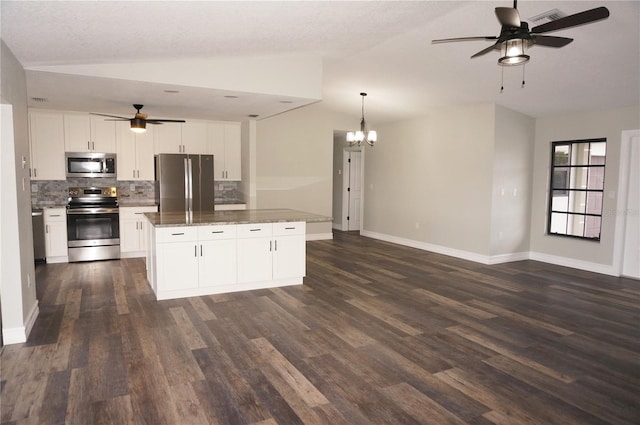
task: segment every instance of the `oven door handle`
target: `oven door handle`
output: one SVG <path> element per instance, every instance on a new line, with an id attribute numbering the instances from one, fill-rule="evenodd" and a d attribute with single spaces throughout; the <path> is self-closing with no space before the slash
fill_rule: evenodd
<path id="1" fill-rule="evenodd" d="M 67 209 L 67 215 L 81 215 L 113 213 L 118 213 L 120 209 L 116 208 L 83 208 L 79 209 Z"/>

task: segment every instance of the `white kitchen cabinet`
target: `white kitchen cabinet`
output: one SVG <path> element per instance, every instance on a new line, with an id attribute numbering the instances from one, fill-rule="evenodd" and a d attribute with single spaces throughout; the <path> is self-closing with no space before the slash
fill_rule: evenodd
<path id="1" fill-rule="evenodd" d="M 157 282 L 157 291 L 161 292 L 182 291 L 197 288 L 199 283 L 198 275 L 199 271 L 199 262 L 197 233 L 197 227 L 182 226 L 178 227 L 156 228 L 156 259 L 155 263 L 157 268 L 156 278 Z"/>
<path id="2" fill-rule="evenodd" d="M 163 227 L 154 227 L 147 222 L 151 229 L 147 237 L 150 243 L 147 253 L 147 276 L 158 300 L 301 284 L 305 273 L 305 222 L 300 222 L 214 225 Z"/>
<path id="3" fill-rule="evenodd" d="M 68 262 L 67 227 L 66 208 L 46 208 L 44 212 L 45 238 L 45 249 L 46 259 L 48 263 Z"/>
<path id="4" fill-rule="evenodd" d="M 155 153 L 186 153 L 186 149 L 182 142 L 182 123 L 164 123 L 159 125 L 154 125 L 154 137 Z M 148 127 L 153 125 L 148 124 Z"/>
<path id="5" fill-rule="evenodd" d="M 157 212 L 157 207 L 153 206 L 139 207 L 121 207 L 119 209 L 120 248 L 121 258 L 144 257 L 147 247 L 147 226 L 145 226 L 146 220 L 142 214 L 149 212 Z"/>
<path id="6" fill-rule="evenodd" d="M 237 181 L 241 180 L 241 127 L 240 123 L 211 123 L 209 127 L 209 135 L 212 152 L 214 155 L 214 164 L 215 180 L 220 181 Z"/>
<path id="7" fill-rule="evenodd" d="M 29 114 L 30 150 L 31 154 L 30 175 L 32 180 L 66 180 L 65 164 L 64 125 L 63 114 L 58 112 L 31 110 Z"/>
<path id="8" fill-rule="evenodd" d="M 200 255 L 199 264 L 199 287 L 203 288 L 229 285 L 234 285 L 237 281 L 237 235 L 236 230 L 237 226 L 233 225 L 207 225 L 198 228 L 198 235 Z"/>
<path id="9" fill-rule="evenodd" d="M 213 154 L 210 144 L 208 134 L 208 123 L 203 121 L 192 121 L 190 120 L 182 124 L 182 134 L 181 138 L 183 147 L 183 153 L 194 154 Z"/>
<path id="10" fill-rule="evenodd" d="M 107 121 L 107 117 L 96 116 L 87 114 L 77 113 L 64 113 L 65 145 L 65 151 L 70 152 L 95 152 L 116 153 L 116 130 L 115 121 Z"/>
<path id="11" fill-rule="evenodd" d="M 273 263 L 273 279 L 287 279 L 306 275 L 306 223 L 302 222 L 293 222 L 291 223 L 273 223 L 274 252 Z"/>
<path id="12" fill-rule="evenodd" d="M 272 223 L 263 223 L 261 224 L 244 224 L 238 225 L 238 282 L 242 283 L 272 280 L 273 251 L 272 228 Z"/>
<path id="13" fill-rule="evenodd" d="M 154 180 L 154 129 L 151 125 L 147 127 L 147 131 L 143 133 L 135 133 L 130 130 L 129 122 L 118 122 L 116 126 L 117 154 L 117 180 L 149 181 Z"/>
<path id="14" fill-rule="evenodd" d="M 244 224 L 238 226 L 238 283 L 274 280 L 282 280 L 304 276 L 306 268 L 306 247 L 305 236 L 306 226 L 304 222 L 289 222 L 285 223 L 261 224 Z"/>

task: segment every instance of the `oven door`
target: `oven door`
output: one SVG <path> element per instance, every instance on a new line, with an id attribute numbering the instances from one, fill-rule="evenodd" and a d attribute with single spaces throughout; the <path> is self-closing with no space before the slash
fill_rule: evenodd
<path id="1" fill-rule="evenodd" d="M 67 210 L 67 221 L 68 247 L 86 247 L 112 245 L 119 245 L 119 214 L 117 208 L 78 208 Z"/>

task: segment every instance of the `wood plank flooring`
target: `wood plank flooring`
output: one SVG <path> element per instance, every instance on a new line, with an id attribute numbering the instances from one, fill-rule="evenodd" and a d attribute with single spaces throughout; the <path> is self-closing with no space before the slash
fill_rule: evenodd
<path id="1" fill-rule="evenodd" d="M 336 231 L 334 240 L 308 242 L 307 276 L 302 286 L 157 302 L 146 281 L 143 259 L 46 265 L 36 268 L 40 314 L 27 344 L 5 346 L 1 356 L 1 424 L 251 424 L 256 425 L 339 424 L 499 424 L 640 424 L 640 283 L 531 261 L 486 266 Z"/>

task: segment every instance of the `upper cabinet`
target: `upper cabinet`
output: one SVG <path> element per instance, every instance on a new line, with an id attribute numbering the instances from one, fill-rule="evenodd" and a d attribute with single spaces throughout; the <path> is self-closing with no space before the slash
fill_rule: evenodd
<path id="1" fill-rule="evenodd" d="M 154 180 L 154 126 L 148 126 L 146 132 L 142 133 L 135 133 L 131 131 L 129 122 L 124 121 L 116 123 L 117 147 L 117 180 Z"/>
<path id="2" fill-rule="evenodd" d="M 155 131 L 155 153 L 175 153 L 198 154 L 210 154 L 212 153 L 208 136 L 208 122 L 204 121 L 194 121 L 190 120 L 184 123 L 165 123 L 153 126 Z"/>
<path id="3" fill-rule="evenodd" d="M 188 121 L 182 124 L 182 143 L 184 147 L 183 153 L 194 154 L 213 154 L 208 137 L 208 123 L 203 121 Z"/>
<path id="4" fill-rule="evenodd" d="M 103 117 L 86 114 L 76 113 L 64 113 L 65 150 L 68 152 L 101 152 L 112 153 L 116 152 L 116 130 L 115 121 L 108 121 Z"/>
<path id="5" fill-rule="evenodd" d="M 65 165 L 64 126 L 62 114 L 58 112 L 38 111 L 29 111 L 29 118 L 31 162 L 30 174 L 32 180 L 66 180 Z"/>
<path id="6" fill-rule="evenodd" d="M 182 123 L 164 123 L 155 125 L 148 124 L 147 127 L 154 127 L 154 137 L 155 153 L 185 153 L 183 144 L 182 143 Z"/>
<path id="7" fill-rule="evenodd" d="M 213 155 L 214 153 L 214 169 L 216 181 L 237 181 L 241 180 L 241 128 L 240 123 L 211 123 L 209 127 L 209 136 Z"/>

